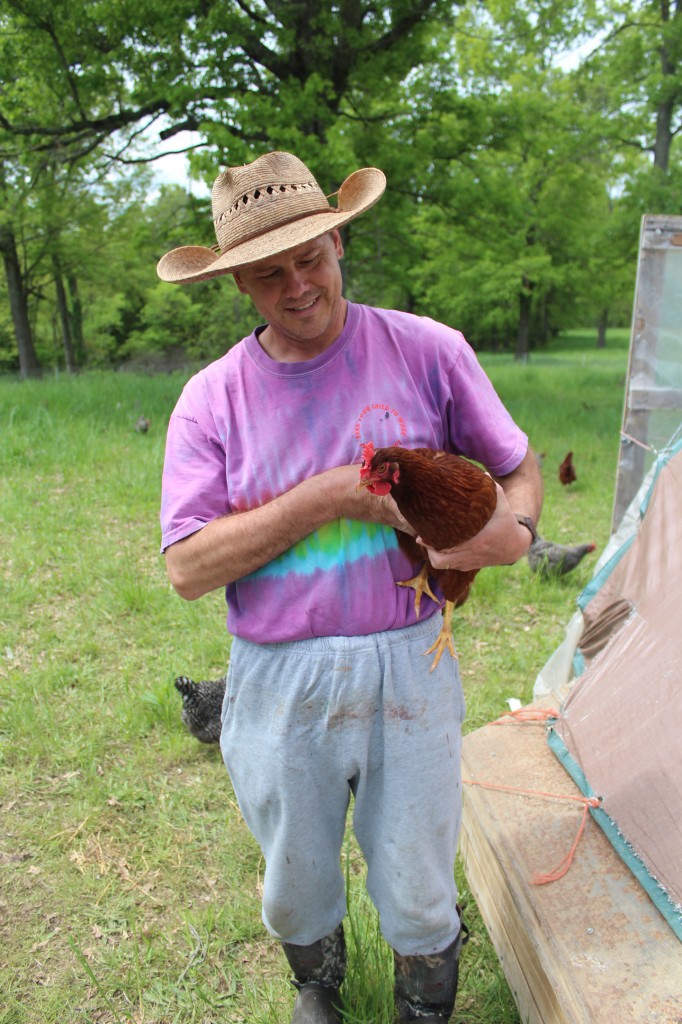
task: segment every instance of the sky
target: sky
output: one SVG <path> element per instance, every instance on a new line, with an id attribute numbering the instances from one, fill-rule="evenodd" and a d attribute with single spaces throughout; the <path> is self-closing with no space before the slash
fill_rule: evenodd
<path id="1" fill-rule="evenodd" d="M 174 153 L 156 160 L 150 165 L 154 174 L 157 185 L 171 183 L 180 185 L 185 188 L 189 187 L 192 193 L 199 196 L 208 196 L 211 188 L 202 181 L 193 180 L 189 177 L 186 153 Z M 180 149 L 201 140 L 197 133 L 183 132 L 173 138 L 172 143 L 175 148 Z M 157 148 L 153 144 L 150 149 Z M 158 146 L 159 150 L 164 147 Z"/>

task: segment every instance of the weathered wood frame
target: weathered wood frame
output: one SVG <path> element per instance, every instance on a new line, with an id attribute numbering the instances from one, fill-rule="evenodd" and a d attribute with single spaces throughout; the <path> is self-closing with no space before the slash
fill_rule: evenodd
<path id="1" fill-rule="evenodd" d="M 534 874 L 553 870 L 570 849 L 579 828 L 582 811 L 581 804 L 524 795 L 524 789 L 581 797 L 579 790 L 549 748 L 543 724 L 486 725 L 463 739 L 464 813 L 460 852 L 467 879 L 525 1024 L 672 1024 L 680 1019 L 682 1004 L 682 943 L 590 816 L 571 866 L 564 878 L 544 885 L 533 885 Z M 461 973 L 466 973 L 466 947 L 462 954 Z M 543 701 L 557 706 L 558 694 Z M 498 785 L 499 791 L 472 783 Z"/>
<path id="2" fill-rule="evenodd" d="M 646 473 L 649 438 L 649 422 L 652 411 L 664 409 L 679 409 L 682 417 L 682 388 L 656 386 L 653 371 L 655 366 L 661 318 L 661 302 L 667 275 L 675 273 L 682 288 L 682 216 L 645 215 L 642 219 L 628 370 L 625 390 L 620 449 L 611 529 L 616 530 L 626 510 L 639 489 Z M 682 366 L 682 321 L 679 325 L 680 337 L 680 362 Z M 669 260 L 672 252 L 676 259 Z"/>

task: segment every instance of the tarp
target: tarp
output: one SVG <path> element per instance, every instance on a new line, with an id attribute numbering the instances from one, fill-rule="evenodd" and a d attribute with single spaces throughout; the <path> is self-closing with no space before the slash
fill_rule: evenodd
<path id="1" fill-rule="evenodd" d="M 677 429 L 682 408 L 682 216 L 646 215 L 642 219 L 630 349 L 625 392 L 615 497 L 612 520 L 612 531 L 619 527 L 624 513 L 640 486 L 657 453 L 663 449 L 668 439 Z"/>
<path id="2" fill-rule="evenodd" d="M 593 814 L 682 940 L 682 441 L 658 458 L 640 502 L 640 521 L 607 560 L 601 559 L 596 574 L 579 600 L 583 626 L 579 640 L 575 665 L 581 673 L 573 685 L 550 732 L 550 744 L 585 795 L 601 797 L 601 807 Z"/>

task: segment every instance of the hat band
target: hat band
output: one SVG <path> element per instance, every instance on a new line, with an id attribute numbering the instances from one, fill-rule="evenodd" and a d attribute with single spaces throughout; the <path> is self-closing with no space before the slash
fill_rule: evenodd
<path id="1" fill-rule="evenodd" d="M 237 245 L 312 214 L 337 212 L 330 205 L 316 181 L 308 181 L 295 184 L 271 184 L 260 186 L 245 194 L 214 218 L 216 237 L 222 253 L 228 251 Z"/>

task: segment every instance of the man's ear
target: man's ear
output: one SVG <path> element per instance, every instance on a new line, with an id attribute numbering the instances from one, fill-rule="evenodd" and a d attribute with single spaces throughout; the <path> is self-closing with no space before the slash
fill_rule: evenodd
<path id="1" fill-rule="evenodd" d="M 344 250 L 342 241 L 340 233 L 338 229 L 332 229 L 331 234 L 334 243 L 335 253 L 340 260 L 344 254 Z"/>
<path id="2" fill-rule="evenodd" d="M 237 286 L 239 291 L 244 294 L 247 294 L 246 289 L 243 284 L 240 276 L 239 271 L 234 271 L 232 275 Z"/>

